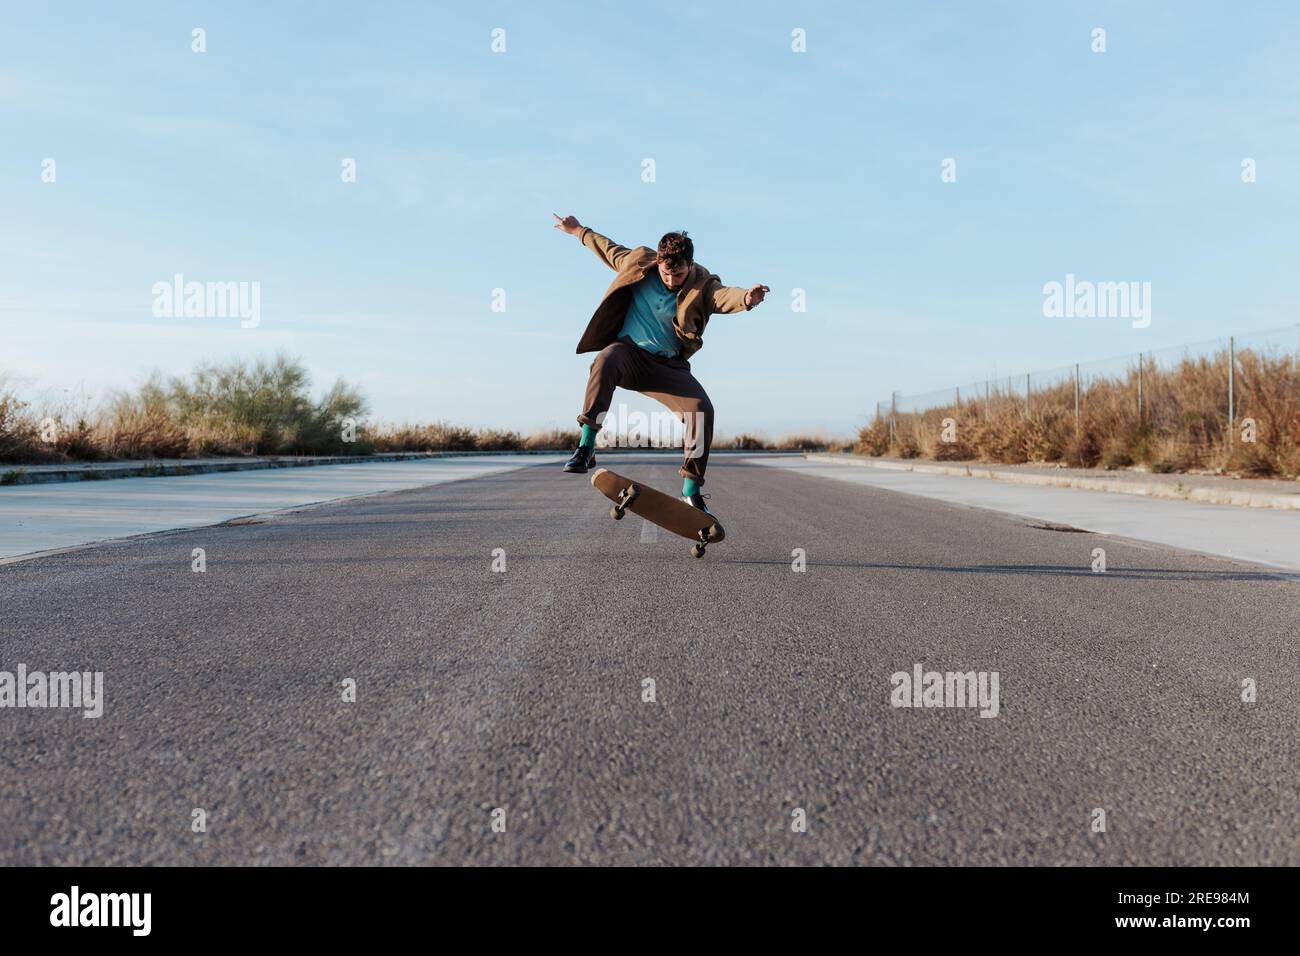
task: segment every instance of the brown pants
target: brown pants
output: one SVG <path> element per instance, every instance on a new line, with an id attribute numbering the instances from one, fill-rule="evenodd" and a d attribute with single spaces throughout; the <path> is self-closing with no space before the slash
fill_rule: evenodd
<path id="1" fill-rule="evenodd" d="M 584 401 L 584 412 L 577 418 L 578 422 L 598 429 L 604 422 L 616 386 L 646 394 L 668 407 L 685 426 L 685 462 L 679 473 L 702 485 L 713 433 L 713 407 L 703 388 L 693 375 L 686 363 L 672 364 L 624 339 L 611 344 L 598 353 L 592 364 Z"/>

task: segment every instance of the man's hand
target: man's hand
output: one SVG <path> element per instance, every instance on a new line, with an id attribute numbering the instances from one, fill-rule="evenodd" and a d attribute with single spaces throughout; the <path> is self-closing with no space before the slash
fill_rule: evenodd
<path id="1" fill-rule="evenodd" d="M 561 217 L 553 213 L 554 218 L 556 219 L 555 228 L 560 229 L 570 235 L 576 235 L 584 228 L 580 222 L 573 216 Z"/>
<path id="2" fill-rule="evenodd" d="M 765 294 L 771 291 L 769 287 L 760 284 L 754 286 L 746 292 L 744 302 L 747 309 L 751 309 L 759 304 L 764 300 Z"/>

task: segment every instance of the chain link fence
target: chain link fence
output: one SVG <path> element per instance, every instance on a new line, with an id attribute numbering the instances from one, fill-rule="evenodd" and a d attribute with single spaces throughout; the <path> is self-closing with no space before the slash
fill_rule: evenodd
<path id="1" fill-rule="evenodd" d="M 941 408 L 958 408 L 976 403 L 988 415 L 1001 403 L 1023 407 L 1026 414 L 1031 414 L 1037 402 L 1065 387 L 1079 393 L 1080 404 L 1090 385 L 1104 380 L 1125 380 L 1130 386 L 1135 408 L 1142 409 L 1144 379 L 1156 372 L 1173 369 L 1185 361 L 1222 359 L 1225 417 L 1230 406 L 1236 405 L 1234 365 L 1241 352 L 1300 356 L 1300 323 L 1292 326 L 1241 336 L 1231 336 L 1107 359 L 994 378 L 930 392 L 907 395 L 895 392 L 890 400 L 876 403 L 876 418 L 913 414 Z"/>
<path id="2" fill-rule="evenodd" d="M 1297 408 L 1297 371 L 1300 367 L 1300 324 L 1239 336 L 1231 336 L 1101 360 L 982 380 L 931 392 L 908 395 L 895 392 L 888 401 L 877 402 L 874 422 L 863 430 L 863 442 L 877 446 L 868 453 L 883 454 L 880 445 L 887 440 L 889 451 L 908 457 L 927 454 L 926 446 L 938 434 L 943 442 L 962 446 L 963 440 L 943 437 L 942 428 L 980 438 L 981 448 L 938 449 L 934 457 L 988 457 L 1012 461 L 1004 455 L 986 453 L 990 426 L 1019 417 L 1041 431 L 1072 422 L 1077 435 L 1086 423 L 1102 432 L 1072 449 L 1080 459 L 1101 457 L 1101 446 L 1118 439 L 1122 430 L 1130 443 L 1193 430 L 1192 442 L 1205 446 L 1255 441 L 1254 427 L 1265 422 L 1273 447 L 1295 443 Z M 1047 448 L 1043 457 L 1047 460 L 1072 457 Z M 1022 460 L 1037 458 L 1031 447 Z"/>

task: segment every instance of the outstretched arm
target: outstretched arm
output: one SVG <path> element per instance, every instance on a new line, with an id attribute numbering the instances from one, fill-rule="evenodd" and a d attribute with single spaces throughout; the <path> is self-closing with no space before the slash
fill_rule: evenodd
<path id="1" fill-rule="evenodd" d="M 752 286 L 748 289 L 723 286 L 718 278 L 713 276 L 709 286 L 708 299 L 711 313 L 733 313 L 750 310 L 763 301 L 770 288 L 761 284 Z"/>
<path id="2" fill-rule="evenodd" d="M 597 233 L 589 227 L 584 226 L 573 216 L 560 217 L 553 213 L 556 222 L 554 226 L 570 235 L 576 235 L 583 244 L 589 248 L 608 266 L 616 271 L 620 270 L 624 260 L 632 251 Z"/>

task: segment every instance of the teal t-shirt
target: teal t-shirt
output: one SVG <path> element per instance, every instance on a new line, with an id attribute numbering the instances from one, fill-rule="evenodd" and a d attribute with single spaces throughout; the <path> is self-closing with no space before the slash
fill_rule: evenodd
<path id="1" fill-rule="evenodd" d="M 655 269 L 632 287 L 632 294 L 626 317 L 619 336 L 626 337 L 642 348 L 665 357 L 674 357 L 678 355 L 680 347 L 673 324 L 677 309 L 676 294 L 665 287 L 656 268 Z"/>

